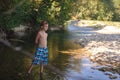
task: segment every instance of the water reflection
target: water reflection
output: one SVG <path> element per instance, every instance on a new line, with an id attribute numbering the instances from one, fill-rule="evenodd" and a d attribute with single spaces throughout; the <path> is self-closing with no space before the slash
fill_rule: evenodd
<path id="1" fill-rule="evenodd" d="M 23 54 L 19 52 L 11 50 L 11 49 L 5 46 L 1 43 L 0 44 L 0 80 L 25 80 L 29 78 L 26 76 L 26 72 L 28 68 L 31 63 L 31 59 Z M 49 63 L 55 66 L 61 70 L 64 71 L 70 66 L 68 61 L 70 56 L 69 54 L 64 54 L 58 51 L 62 51 L 70 49 L 74 49 L 80 47 L 76 44 L 74 44 L 71 40 L 70 42 L 69 33 L 67 32 L 62 31 L 64 32 L 54 32 L 50 33 L 49 38 L 48 36 L 48 41 L 49 57 Z M 36 44 L 35 46 L 34 43 L 35 34 L 31 33 L 31 34 L 26 35 L 23 37 L 18 39 L 21 39 L 25 41 L 25 43 L 13 42 L 11 43 L 14 44 L 16 46 L 21 46 L 22 48 L 23 49 L 28 51 L 32 54 L 34 54 L 36 48 Z M 30 77 L 31 80 L 39 80 L 39 66 L 35 66 Z M 54 78 L 56 74 L 54 76 L 54 72 L 53 75 L 50 70 L 44 70 L 46 71 L 45 75 L 47 75 L 47 78 Z"/>
<path id="2" fill-rule="evenodd" d="M 88 58 L 83 58 L 83 55 L 87 53 L 85 49 L 80 48 L 79 44 L 76 44 L 71 40 L 75 39 L 74 34 L 71 35 L 71 33 L 64 31 L 62 32 L 55 32 L 49 33 L 48 41 L 49 57 L 49 63 L 60 69 L 61 71 L 65 71 L 68 76 L 68 80 L 105 80 L 110 80 L 109 77 L 104 74 L 104 73 L 97 70 L 92 69 L 92 64 Z M 27 56 L 19 52 L 15 51 L 14 51 L 0 43 L 0 80 L 38 80 L 40 79 L 39 70 L 39 66 L 35 66 L 33 69 L 32 74 L 29 76 L 26 75 L 27 70 L 30 65 L 32 60 Z M 29 33 L 23 37 L 19 38 L 20 39 L 24 40 L 24 43 L 14 42 L 11 43 L 15 45 L 15 46 L 19 46 L 23 49 L 30 52 L 33 56 L 37 46 L 34 43 L 34 41 L 36 33 Z M 43 78 L 44 76 L 45 80 L 53 80 L 56 76 L 60 76 L 59 75 L 50 70 L 45 69 L 45 72 Z M 118 80 L 120 79 L 115 79 Z M 60 80 L 59 78 L 58 80 Z"/>
<path id="3" fill-rule="evenodd" d="M 49 53 L 49 55 L 50 53 L 49 58 L 51 62 L 55 57 L 57 57 L 59 53 L 57 52 L 64 50 L 73 49 L 81 47 L 80 46 L 74 43 L 70 40 L 69 33 L 65 31 L 66 32 L 54 32 L 50 34 L 48 38 L 48 43 Z"/>

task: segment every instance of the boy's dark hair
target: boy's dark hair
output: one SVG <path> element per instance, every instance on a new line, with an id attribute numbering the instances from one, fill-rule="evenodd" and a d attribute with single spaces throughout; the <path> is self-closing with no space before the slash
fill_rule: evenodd
<path id="1" fill-rule="evenodd" d="M 41 20 L 40 26 L 43 26 L 44 24 L 48 24 L 48 22 L 44 20 L 42 22 Z"/>

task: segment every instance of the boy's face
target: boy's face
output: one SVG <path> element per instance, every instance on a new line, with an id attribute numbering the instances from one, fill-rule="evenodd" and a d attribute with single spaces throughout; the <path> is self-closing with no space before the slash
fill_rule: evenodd
<path id="1" fill-rule="evenodd" d="M 44 23 L 43 27 L 46 32 L 48 29 L 48 23 Z"/>

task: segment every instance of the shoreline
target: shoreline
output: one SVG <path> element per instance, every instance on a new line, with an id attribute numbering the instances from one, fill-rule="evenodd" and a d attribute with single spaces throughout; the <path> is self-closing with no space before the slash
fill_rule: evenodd
<path id="1" fill-rule="evenodd" d="M 103 67 L 99 69 L 98 70 L 112 71 L 111 72 L 120 74 L 120 61 L 119 63 L 120 59 L 120 28 L 113 26 L 109 26 L 105 25 L 100 29 L 94 29 L 94 25 L 93 27 L 87 25 L 87 23 L 82 25 L 80 24 L 83 23 L 84 23 L 84 21 L 82 22 L 83 21 L 79 21 L 75 23 L 72 25 L 78 28 L 80 28 L 80 30 L 79 30 L 82 34 L 81 36 L 77 37 L 77 38 L 74 42 L 81 45 L 83 48 L 87 49 L 90 54 L 90 56 L 89 57 L 92 62 L 96 62 L 100 65 L 106 66 L 107 67 Z M 91 28 L 93 29 L 87 31 L 85 30 L 84 32 L 85 27 L 87 30 L 87 28 Z"/>

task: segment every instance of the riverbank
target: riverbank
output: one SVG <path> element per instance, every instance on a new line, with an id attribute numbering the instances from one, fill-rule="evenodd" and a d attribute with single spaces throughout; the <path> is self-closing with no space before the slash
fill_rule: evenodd
<path id="1" fill-rule="evenodd" d="M 90 54 L 89 56 L 92 62 L 96 62 L 100 65 L 104 65 L 104 67 L 100 68 L 96 68 L 103 71 L 109 71 L 115 73 L 119 73 L 120 75 L 120 61 L 119 63 L 120 59 L 120 28 L 114 26 L 108 25 L 101 23 L 101 25 L 99 21 L 99 26 L 96 30 L 96 26 L 90 26 L 84 21 L 77 21 L 79 22 L 75 22 L 74 26 L 79 28 L 81 29 L 79 29 L 82 34 L 81 33 L 80 37 L 76 37 L 78 38 L 74 41 L 79 44 L 86 49 L 87 49 Z M 84 23 L 83 25 L 80 23 Z M 98 25 L 98 24 L 94 24 L 94 25 Z M 89 30 L 86 28 L 90 28 Z"/>

